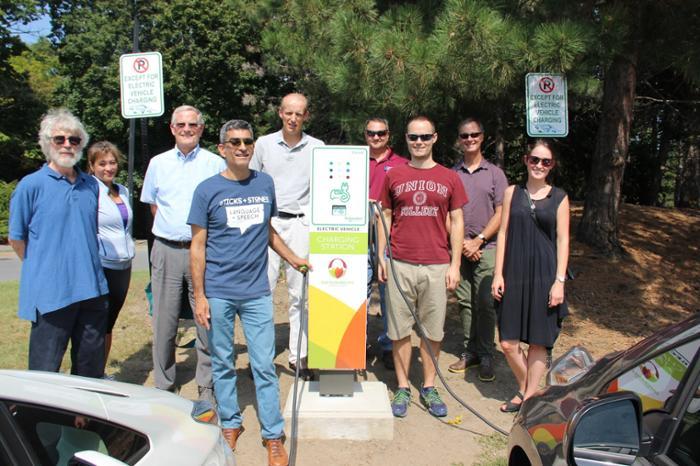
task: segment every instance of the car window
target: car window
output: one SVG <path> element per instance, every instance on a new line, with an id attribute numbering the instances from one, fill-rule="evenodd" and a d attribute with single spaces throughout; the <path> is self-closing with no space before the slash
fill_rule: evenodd
<path id="1" fill-rule="evenodd" d="M 693 340 L 680 346 L 671 349 L 651 359 L 647 360 L 613 380 L 608 386 L 607 392 L 615 392 L 624 390 L 634 392 L 641 398 L 644 413 L 653 409 L 663 409 L 667 402 L 673 397 L 689 366 L 700 346 L 700 340 Z"/>
<path id="2" fill-rule="evenodd" d="M 149 448 L 149 443 L 145 436 L 135 431 L 98 419 L 78 414 L 46 407 L 9 401 L 2 401 L 11 413 L 12 418 L 43 465 L 67 466 L 72 456 L 78 451 L 89 450 L 98 451 L 128 464 L 134 464 L 145 455 Z"/>
<path id="3" fill-rule="evenodd" d="M 687 408 L 679 425 L 668 453 L 668 456 L 681 466 L 700 466 L 700 387 L 696 385 L 694 395 Z"/>

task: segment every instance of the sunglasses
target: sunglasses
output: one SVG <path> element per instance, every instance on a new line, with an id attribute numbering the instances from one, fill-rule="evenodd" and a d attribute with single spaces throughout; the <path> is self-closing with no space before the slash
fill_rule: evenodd
<path id="1" fill-rule="evenodd" d="M 465 140 L 469 138 L 471 138 L 475 139 L 479 137 L 482 133 L 483 132 L 475 132 L 473 133 L 460 133 L 459 136 L 461 139 Z"/>
<path id="2" fill-rule="evenodd" d="M 53 143 L 59 146 L 65 145 L 66 138 L 71 146 L 79 146 L 82 140 L 80 137 L 75 136 L 71 136 L 67 137 L 62 135 L 58 136 L 54 136 L 50 138 Z"/>
<path id="3" fill-rule="evenodd" d="M 381 138 L 385 137 L 388 133 L 388 130 L 373 131 L 371 130 L 365 130 L 365 134 L 370 138 L 377 136 Z"/>
<path id="4" fill-rule="evenodd" d="M 183 129 L 187 127 L 194 128 L 196 129 L 197 128 L 202 125 L 200 124 L 202 123 L 191 123 L 179 122 L 172 125 L 179 129 Z"/>
<path id="5" fill-rule="evenodd" d="M 244 146 L 249 146 L 254 144 L 254 140 L 251 138 L 232 138 L 224 142 L 224 144 L 228 143 L 235 147 L 239 147 L 242 144 L 246 145 Z"/>
<path id="6" fill-rule="evenodd" d="M 431 133 L 433 134 L 407 134 L 406 136 L 409 141 L 414 142 L 420 139 L 421 141 L 425 142 L 429 141 L 433 139 L 435 133 Z"/>
<path id="7" fill-rule="evenodd" d="M 544 168 L 548 168 L 552 167 L 554 162 L 552 158 L 546 159 L 531 155 L 527 155 L 527 161 L 530 165 L 535 166 L 537 166 L 540 162 Z"/>

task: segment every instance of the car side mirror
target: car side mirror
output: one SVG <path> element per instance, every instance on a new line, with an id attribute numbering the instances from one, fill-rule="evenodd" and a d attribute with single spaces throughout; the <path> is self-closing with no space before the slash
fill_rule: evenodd
<path id="1" fill-rule="evenodd" d="M 598 396 L 588 401 L 572 416 L 568 424 L 565 449 L 568 464 L 580 466 L 619 465 L 631 465 L 638 456 L 641 442 L 641 431 L 642 413 L 641 402 L 636 394 L 629 392 L 620 392 Z"/>
<path id="2" fill-rule="evenodd" d="M 85 451 L 76 452 L 68 462 L 68 466 L 125 466 L 127 464 L 100 452 L 92 450 L 83 450 Z"/>

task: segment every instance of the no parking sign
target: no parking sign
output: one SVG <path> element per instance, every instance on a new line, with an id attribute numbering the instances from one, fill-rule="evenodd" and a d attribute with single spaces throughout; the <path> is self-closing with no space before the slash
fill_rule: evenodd
<path id="1" fill-rule="evenodd" d="M 526 108 L 527 134 L 532 137 L 564 137 L 568 135 L 568 105 L 566 77 L 562 74 L 528 73 L 526 77 Z"/>
<path id="2" fill-rule="evenodd" d="M 146 52 L 121 55 L 120 60 L 121 111 L 124 118 L 139 118 L 161 116 L 164 112 L 162 57 L 159 52 Z"/>

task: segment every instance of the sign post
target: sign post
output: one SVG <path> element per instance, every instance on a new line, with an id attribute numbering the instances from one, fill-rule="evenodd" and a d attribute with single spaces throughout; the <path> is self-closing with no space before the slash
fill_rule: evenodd
<path id="1" fill-rule="evenodd" d="M 527 130 L 528 135 L 532 137 L 564 137 L 568 135 L 568 105 L 566 77 L 562 74 L 528 73 L 525 78 L 526 90 L 526 108 Z"/>

